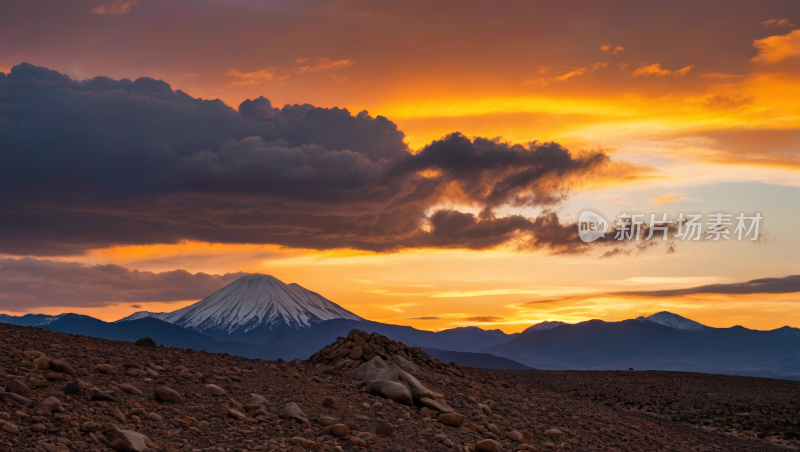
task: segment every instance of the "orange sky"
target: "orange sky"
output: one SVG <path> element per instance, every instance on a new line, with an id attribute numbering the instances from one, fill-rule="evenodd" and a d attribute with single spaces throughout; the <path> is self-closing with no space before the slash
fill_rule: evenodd
<path id="1" fill-rule="evenodd" d="M 142 271 L 263 272 L 316 291 L 367 319 L 433 329 L 476 324 L 515 332 L 541 320 L 579 321 L 594 318 L 620 320 L 667 309 L 711 326 L 741 325 L 761 329 L 800 324 L 799 293 L 652 298 L 609 295 L 624 290 L 648 290 L 737 282 L 798 273 L 797 205 L 800 183 L 800 32 L 800 8 L 793 2 L 730 3 L 717 1 L 640 4 L 584 2 L 580 8 L 548 2 L 375 2 L 340 0 L 329 2 L 224 0 L 143 2 L 83 1 L 18 1 L 0 19 L 0 73 L 23 61 L 57 70 L 77 79 L 99 76 L 134 79 L 143 75 L 161 79 L 197 98 L 218 98 L 235 107 L 244 100 L 264 95 L 275 105 L 303 103 L 386 116 L 397 124 L 414 150 L 452 131 L 519 142 L 555 140 L 572 150 L 602 149 L 612 156 L 618 169 L 598 180 L 583 181 L 562 210 L 574 217 L 581 207 L 596 207 L 611 216 L 624 209 L 675 213 L 686 210 L 762 211 L 767 219 L 768 240 L 752 243 L 681 245 L 673 255 L 660 250 L 599 260 L 597 255 L 563 256 L 515 251 L 510 247 L 484 251 L 420 249 L 391 254 L 284 249 L 271 245 L 226 245 L 191 242 L 97 249 L 79 257 L 55 257 L 59 260 L 117 264 Z M 38 312 L 80 312 L 110 321 L 140 309 L 112 302 L 105 307 L 42 307 Z M 172 310 L 197 300 L 139 303 L 145 310 Z"/>

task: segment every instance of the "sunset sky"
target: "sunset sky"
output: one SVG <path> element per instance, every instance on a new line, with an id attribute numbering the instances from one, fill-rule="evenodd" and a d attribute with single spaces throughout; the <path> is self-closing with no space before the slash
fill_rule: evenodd
<path id="1" fill-rule="evenodd" d="M 717 328 L 738 325 L 760 329 L 800 325 L 800 6 L 795 2 L 676 1 L 660 2 L 185 0 L 26 0 L 0 4 L 0 268 L 0 312 L 12 314 L 74 312 L 112 321 L 140 310 L 171 311 L 200 300 L 245 273 L 266 273 L 315 291 L 366 319 L 433 330 L 472 325 L 515 332 L 541 321 L 620 320 L 667 310 Z M 647 245 L 579 241 L 575 221 L 583 208 L 599 210 L 612 222 L 620 212 L 667 214 L 728 212 L 762 215 L 759 241 L 648 241 Z"/>

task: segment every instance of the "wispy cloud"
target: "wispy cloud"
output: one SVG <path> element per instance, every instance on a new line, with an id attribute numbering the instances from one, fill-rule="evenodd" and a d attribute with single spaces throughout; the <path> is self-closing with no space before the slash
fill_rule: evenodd
<path id="1" fill-rule="evenodd" d="M 691 70 L 696 65 L 692 64 L 680 69 L 674 71 L 666 69 L 663 69 L 659 63 L 655 63 L 650 65 L 642 67 L 633 72 L 633 77 L 644 76 L 649 76 L 653 75 L 659 77 L 668 76 L 670 75 L 683 76 Z"/>
<path id="2" fill-rule="evenodd" d="M 525 84 L 537 84 L 543 87 L 554 81 L 566 81 L 571 78 L 595 71 L 596 69 L 607 68 L 607 63 L 603 62 L 599 62 L 580 68 L 574 68 L 567 72 L 553 76 L 545 76 L 527 80 L 526 79 Z M 540 74 L 546 73 L 549 71 L 549 67 L 540 66 L 535 73 Z"/>
<path id="3" fill-rule="evenodd" d="M 470 317 L 463 320 L 465 320 L 471 322 L 477 322 L 486 323 L 497 322 L 503 320 L 503 318 L 502 317 L 494 316 L 477 316 L 473 317 Z"/>
<path id="4" fill-rule="evenodd" d="M 600 46 L 600 50 L 613 54 L 616 54 L 625 50 L 624 47 L 620 46 L 613 46 L 609 44 L 604 45 L 602 43 Z"/>
<path id="5" fill-rule="evenodd" d="M 91 13 L 103 15 L 116 15 L 128 13 L 131 9 L 132 5 L 136 4 L 141 2 L 141 0 L 124 0 L 120 1 L 116 1 L 108 5 L 102 5 L 91 9 Z"/>
<path id="6" fill-rule="evenodd" d="M 657 205 L 688 200 L 692 199 L 680 194 L 672 193 L 668 193 L 649 200 L 650 205 L 651 204 Z"/>
<path id="7" fill-rule="evenodd" d="M 295 70 L 300 73 L 314 72 L 326 70 L 332 70 L 344 68 L 356 64 L 349 59 L 337 60 L 333 60 L 326 58 L 320 58 L 312 65 L 308 65 L 299 67 Z"/>
<path id="8" fill-rule="evenodd" d="M 764 28 L 775 27 L 792 27 L 795 25 L 788 20 L 784 18 L 782 19 L 772 19 L 761 22 L 761 24 Z"/>
<path id="9" fill-rule="evenodd" d="M 230 70 L 227 75 L 238 78 L 240 80 L 233 83 L 236 85 L 244 85 L 261 83 L 267 81 L 281 81 L 291 78 L 287 75 L 283 76 L 276 75 L 276 69 L 271 67 L 266 69 L 261 69 L 256 71 L 243 73 L 237 70 Z"/>

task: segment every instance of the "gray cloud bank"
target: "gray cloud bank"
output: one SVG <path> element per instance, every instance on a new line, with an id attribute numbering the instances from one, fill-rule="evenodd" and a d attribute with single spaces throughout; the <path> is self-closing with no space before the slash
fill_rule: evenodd
<path id="1" fill-rule="evenodd" d="M 413 153 L 404 142 L 404 135 L 390 120 L 363 112 L 353 115 L 345 109 L 295 105 L 274 108 L 265 97 L 246 101 L 235 110 L 216 100 L 196 99 L 158 79 L 114 80 L 102 76 L 80 82 L 46 68 L 23 64 L 0 76 L 0 191 L 0 254 L 42 256 L 79 255 L 88 249 L 120 245 L 175 243 L 186 239 L 222 243 L 257 243 L 316 249 L 351 248 L 383 252 L 422 247 L 485 249 L 512 242 L 520 249 L 568 253 L 581 252 L 589 246 L 579 241 L 574 224 L 563 224 L 554 211 L 576 181 L 602 173 L 610 161 L 602 152 L 571 153 L 556 143 L 508 144 L 499 140 L 451 134 Z M 539 217 L 495 216 L 498 209 L 506 207 L 544 207 Z M 480 215 L 441 206 L 471 206 Z"/>

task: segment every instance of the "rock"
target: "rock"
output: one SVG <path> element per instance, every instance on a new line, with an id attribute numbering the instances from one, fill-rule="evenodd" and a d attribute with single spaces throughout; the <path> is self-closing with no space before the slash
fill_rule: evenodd
<path id="1" fill-rule="evenodd" d="M 97 430 L 97 428 L 96 424 L 92 421 L 87 421 L 83 423 L 81 427 L 81 431 L 88 432 L 92 432 L 96 430 Z"/>
<path id="2" fill-rule="evenodd" d="M 396 364 L 402 369 L 413 374 L 421 372 L 419 366 L 407 360 L 400 355 L 394 354 L 392 357 L 392 361 Z"/>
<path id="3" fill-rule="evenodd" d="M 532 445 L 536 444 L 537 439 L 534 435 L 534 434 L 526 430 L 522 429 L 517 431 L 522 435 L 523 439 L 523 443 Z"/>
<path id="4" fill-rule="evenodd" d="M 438 434 L 434 436 L 434 440 L 443 444 L 448 447 L 452 447 L 453 446 L 453 442 L 444 434 Z"/>
<path id="5" fill-rule="evenodd" d="M 489 431 L 500 437 L 503 437 L 504 435 L 502 432 L 495 424 L 490 423 L 486 426 L 489 430 Z"/>
<path id="6" fill-rule="evenodd" d="M 210 431 L 209 427 L 209 423 L 207 421 L 203 420 L 198 424 L 198 428 L 203 435 L 208 435 Z"/>
<path id="7" fill-rule="evenodd" d="M 80 396 L 84 396 L 89 388 L 86 384 L 79 380 L 75 380 L 75 381 L 68 384 L 64 387 L 63 391 L 65 395 Z"/>
<path id="8" fill-rule="evenodd" d="M 25 395 L 31 392 L 30 388 L 26 385 L 18 380 L 9 380 L 3 385 L 6 387 L 6 391 L 9 392 L 21 395 Z"/>
<path id="9" fill-rule="evenodd" d="M 523 434 L 517 431 L 511 431 L 505 434 L 507 439 L 518 442 L 519 443 L 524 443 L 524 439 Z"/>
<path id="10" fill-rule="evenodd" d="M 471 431 L 475 433 L 482 434 L 484 430 L 482 427 L 477 425 L 470 422 L 464 422 L 460 427 L 460 429 Z"/>
<path id="11" fill-rule="evenodd" d="M 351 436 L 349 439 L 351 443 L 355 445 L 356 446 L 362 447 L 366 447 L 367 445 L 366 441 L 356 436 Z"/>
<path id="12" fill-rule="evenodd" d="M 65 361 L 56 359 L 51 359 L 49 364 L 51 370 L 61 373 L 73 376 L 77 375 L 76 371 L 67 363 Z"/>
<path id="13" fill-rule="evenodd" d="M 226 391 L 222 388 L 213 384 L 209 384 L 205 386 L 205 393 L 212 396 L 222 396 L 226 395 Z"/>
<path id="14" fill-rule="evenodd" d="M 136 387 L 128 383 L 123 383 L 116 386 L 122 391 L 128 394 L 137 395 L 143 395 L 143 392 Z"/>
<path id="15" fill-rule="evenodd" d="M 112 390 L 102 391 L 96 388 L 91 388 L 86 391 L 86 395 L 90 397 L 90 400 L 95 401 L 100 401 L 117 403 L 121 402 L 121 401 Z"/>
<path id="16" fill-rule="evenodd" d="M 20 434 L 19 429 L 16 425 L 10 422 L 6 422 L 2 425 L 2 429 L 7 432 L 14 435 L 18 435 Z"/>
<path id="17" fill-rule="evenodd" d="M 348 358 L 355 360 L 360 359 L 363 354 L 363 350 L 362 347 L 358 346 L 354 346 L 350 351 L 348 356 L 350 357 Z"/>
<path id="18" fill-rule="evenodd" d="M 25 356 L 28 360 L 33 361 L 38 358 L 44 355 L 43 353 L 35 350 L 27 350 L 23 352 L 23 356 Z"/>
<path id="19" fill-rule="evenodd" d="M 362 347 L 366 344 L 366 340 L 364 340 L 364 338 L 359 335 L 353 337 L 355 338 L 353 339 L 357 346 Z"/>
<path id="20" fill-rule="evenodd" d="M 371 390 L 387 399 L 410 406 L 413 406 L 413 402 L 411 393 L 407 387 L 399 382 L 378 380 L 372 380 L 368 385 Z"/>
<path id="21" fill-rule="evenodd" d="M 149 347 L 157 347 L 157 346 L 156 342 L 152 339 L 148 337 L 144 338 L 142 338 L 137 340 L 135 343 L 136 346 Z"/>
<path id="22" fill-rule="evenodd" d="M 290 441 L 290 443 L 304 448 L 306 449 L 310 449 L 316 445 L 317 444 L 313 441 L 309 440 L 305 438 L 299 437 L 293 437 Z"/>
<path id="23" fill-rule="evenodd" d="M 148 373 L 145 370 L 137 368 L 130 368 L 125 371 L 125 375 L 133 377 L 140 378 L 148 377 Z"/>
<path id="24" fill-rule="evenodd" d="M 236 410 L 232 409 L 228 409 L 228 413 L 229 417 L 236 419 L 242 422 L 249 423 L 257 424 L 259 422 L 258 421 Z"/>
<path id="25" fill-rule="evenodd" d="M 330 434 L 337 437 L 344 437 L 349 435 L 351 430 L 347 425 L 339 423 L 340 424 L 334 424 L 330 426 Z"/>
<path id="26" fill-rule="evenodd" d="M 309 423 L 305 415 L 296 403 L 292 402 L 288 402 L 285 406 L 281 413 L 281 417 L 288 419 L 292 419 L 300 421 L 300 422 Z"/>
<path id="27" fill-rule="evenodd" d="M 46 426 L 40 423 L 36 423 L 31 426 L 31 430 L 36 433 L 42 433 L 46 431 Z"/>
<path id="28" fill-rule="evenodd" d="M 458 428 L 464 423 L 464 416 L 458 413 L 451 412 L 449 413 L 440 414 L 437 418 L 437 421 L 445 425 Z"/>
<path id="29" fill-rule="evenodd" d="M 548 436 L 557 441 L 558 440 L 565 434 L 561 431 L 557 429 L 549 429 L 544 432 L 544 436 Z"/>
<path id="30" fill-rule="evenodd" d="M 448 405 L 443 399 L 431 399 L 427 397 L 423 397 L 419 399 L 423 404 L 430 408 L 438 411 L 444 413 L 450 413 L 456 411 Z"/>
<path id="31" fill-rule="evenodd" d="M 494 440 L 490 439 L 487 439 L 480 441 L 475 444 L 475 452 L 500 452 L 504 450 L 503 446 L 498 442 Z"/>
<path id="32" fill-rule="evenodd" d="M 322 404 L 322 406 L 332 408 L 336 408 L 338 404 L 337 400 L 335 398 L 328 396 L 327 396 L 323 399 Z"/>
<path id="33" fill-rule="evenodd" d="M 323 426 L 327 426 L 335 424 L 338 422 L 337 419 L 329 416 L 323 416 L 318 419 L 318 423 Z"/>
<path id="34" fill-rule="evenodd" d="M 104 374 L 108 374 L 113 372 L 114 368 L 112 365 L 108 364 L 99 364 L 95 366 L 94 365 L 94 370 L 100 373 Z"/>
<path id="35" fill-rule="evenodd" d="M 121 430 L 116 426 L 112 426 L 112 428 L 106 435 L 108 439 L 109 445 L 112 449 L 122 452 L 150 452 L 154 450 L 155 445 L 144 434 L 129 430 Z"/>
<path id="36" fill-rule="evenodd" d="M 379 422 L 375 429 L 375 433 L 380 436 L 387 437 L 394 437 L 394 429 L 392 425 L 386 422 Z"/>
<path id="37" fill-rule="evenodd" d="M 50 365 L 50 360 L 47 356 L 43 355 L 42 355 L 37 358 L 33 360 L 33 363 L 36 368 L 40 370 L 44 370 L 49 369 Z"/>
<path id="38" fill-rule="evenodd" d="M 487 405 L 481 403 L 477 403 L 478 407 L 481 409 L 482 413 L 488 416 L 492 416 L 492 412 L 490 407 Z"/>
<path id="39" fill-rule="evenodd" d="M 149 417 L 151 421 L 159 422 L 163 420 L 162 416 L 156 413 L 151 413 L 150 412 Z"/>
<path id="40" fill-rule="evenodd" d="M 59 400 L 54 397 L 46 398 L 42 403 L 43 407 L 44 407 L 52 413 L 55 412 L 60 412 L 65 411 L 61 404 Z"/>
<path id="41" fill-rule="evenodd" d="M 179 404 L 183 404 L 183 399 L 177 392 L 170 388 L 165 386 L 157 386 L 153 389 L 157 400 L 164 402 Z"/>

